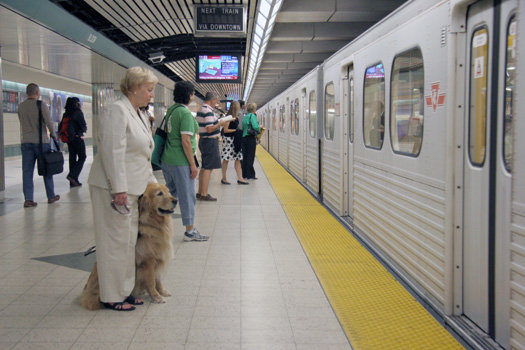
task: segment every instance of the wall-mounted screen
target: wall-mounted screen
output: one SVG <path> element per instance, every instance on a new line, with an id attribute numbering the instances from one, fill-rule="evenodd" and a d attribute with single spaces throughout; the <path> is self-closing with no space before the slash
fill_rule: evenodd
<path id="1" fill-rule="evenodd" d="M 241 83 L 241 64 L 240 55 L 207 55 L 203 54 L 196 56 L 196 82 L 203 82 L 208 83 L 212 82 L 229 83 Z"/>

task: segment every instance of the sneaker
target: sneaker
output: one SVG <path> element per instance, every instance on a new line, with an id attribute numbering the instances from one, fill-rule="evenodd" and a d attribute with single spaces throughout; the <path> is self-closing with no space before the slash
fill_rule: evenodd
<path id="1" fill-rule="evenodd" d="M 186 231 L 184 234 L 184 241 L 206 241 L 210 238 L 207 236 L 202 235 L 195 229 L 193 229 L 193 231 L 191 233 Z"/>
<path id="2" fill-rule="evenodd" d="M 38 203 L 33 201 L 27 200 L 26 199 L 23 205 L 24 208 L 35 207 L 39 204 Z"/>
<path id="3" fill-rule="evenodd" d="M 50 204 L 55 202 L 59 200 L 61 198 L 59 197 L 61 196 L 57 195 L 52 198 L 48 199 L 48 203 Z"/>
<path id="4" fill-rule="evenodd" d="M 196 193 L 196 199 L 201 199 L 202 197 L 200 193 Z"/>

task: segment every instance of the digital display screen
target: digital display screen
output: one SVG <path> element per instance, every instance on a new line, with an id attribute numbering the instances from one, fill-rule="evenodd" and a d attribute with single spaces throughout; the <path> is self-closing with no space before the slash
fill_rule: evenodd
<path id="1" fill-rule="evenodd" d="M 197 73 L 196 82 L 240 82 L 241 79 L 240 74 L 240 57 L 235 55 L 197 55 L 196 66 Z"/>
<path id="2" fill-rule="evenodd" d="M 374 78 L 384 78 L 384 68 L 382 64 L 381 63 L 375 66 L 369 67 L 366 71 L 365 79 Z"/>

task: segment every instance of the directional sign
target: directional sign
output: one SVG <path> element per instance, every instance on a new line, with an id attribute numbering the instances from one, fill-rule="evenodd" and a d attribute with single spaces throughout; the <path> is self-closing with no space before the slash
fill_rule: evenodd
<path id="1" fill-rule="evenodd" d="M 222 35 L 227 34 L 235 34 L 246 35 L 246 6 L 222 5 L 194 5 L 195 10 L 194 21 L 195 34 L 205 34 L 208 36 L 211 34 L 218 34 Z"/>

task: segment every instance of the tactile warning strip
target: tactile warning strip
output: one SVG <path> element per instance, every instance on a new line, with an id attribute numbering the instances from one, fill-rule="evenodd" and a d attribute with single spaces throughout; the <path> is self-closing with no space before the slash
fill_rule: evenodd
<path id="1" fill-rule="evenodd" d="M 285 211 L 322 286 L 351 344 L 354 349 L 463 349 L 460 343 L 444 329 L 364 247 L 321 205 L 261 147 L 257 147 L 257 157 Z"/>

